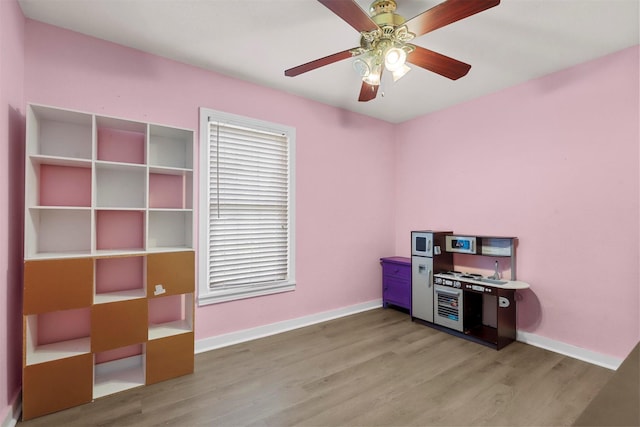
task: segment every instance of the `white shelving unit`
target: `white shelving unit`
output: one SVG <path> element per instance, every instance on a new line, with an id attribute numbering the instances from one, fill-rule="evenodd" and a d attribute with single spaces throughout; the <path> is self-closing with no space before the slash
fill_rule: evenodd
<path id="1" fill-rule="evenodd" d="M 83 256 L 98 256 L 118 255 L 131 249 L 165 251 L 193 250 L 193 131 L 30 104 L 28 111 L 26 163 L 25 228 L 25 260 Z M 99 237 L 94 233 L 103 211 L 118 211 L 141 212 L 142 224 L 139 232 L 144 238 L 139 248 L 119 248 L 105 249 L 98 246 Z"/>
<path id="2" fill-rule="evenodd" d="M 23 420 L 88 402 L 99 397 L 193 372 L 193 320 L 195 281 L 194 230 L 194 132 L 190 130 L 39 105 L 28 105 L 27 112 L 25 175 L 25 221 L 24 240 L 25 278 L 23 372 Z M 150 293 L 160 282 L 167 296 Z M 149 266 L 150 256 L 163 258 Z"/>

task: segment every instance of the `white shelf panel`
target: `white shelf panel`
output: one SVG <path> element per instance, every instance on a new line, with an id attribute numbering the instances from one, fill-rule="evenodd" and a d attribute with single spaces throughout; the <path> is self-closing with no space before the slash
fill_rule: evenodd
<path id="1" fill-rule="evenodd" d="M 35 205 L 37 206 L 32 206 L 28 208 L 31 209 L 35 210 L 52 211 L 61 210 L 78 211 L 85 211 L 89 212 L 91 211 L 91 207 L 79 206 L 57 206 L 39 205 Z"/>
<path id="2" fill-rule="evenodd" d="M 91 348 L 89 336 L 72 340 L 38 346 L 31 352 L 28 351 L 26 357 L 26 365 L 32 365 L 61 359 L 90 353 Z"/>
<path id="3" fill-rule="evenodd" d="M 143 248 L 138 248 L 134 249 L 110 250 L 96 250 L 93 254 L 97 257 L 101 257 L 105 258 L 110 257 L 117 257 L 133 255 L 144 255 L 147 251 Z"/>
<path id="4" fill-rule="evenodd" d="M 149 248 L 146 253 L 158 253 L 175 252 L 179 252 L 194 251 L 193 247 L 182 246 L 180 247 L 159 247 Z"/>
<path id="5" fill-rule="evenodd" d="M 153 166 L 149 166 L 149 172 L 157 174 L 178 175 L 182 175 L 188 173 L 192 173 L 194 169 L 187 168 L 173 167 Z"/>
<path id="6" fill-rule="evenodd" d="M 188 320 L 182 319 L 171 322 L 162 324 L 152 325 L 149 326 L 149 330 L 148 339 L 151 340 L 163 338 L 193 331 L 191 325 Z"/>
<path id="7" fill-rule="evenodd" d="M 83 159 L 63 157 L 56 156 L 40 155 L 30 155 L 29 158 L 34 166 L 39 165 L 49 165 L 71 167 L 79 167 L 90 168 L 92 167 L 92 163 L 90 159 Z"/>
<path id="8" fill-rule="evenodd" d="M 127 301 L 128 300 L 144 298 L 146 297 L 145 290 L 143 289 L 135 289 L 133 290 L 121 291 L 98 294 L 94 295 L 94 304 L 101 304 L 113 302 Z"/>
<path id="9" fill-rule="evenodd" d="M 95 160 L 95 166 L 100 169 L 104 170 L 123 171 L 135 171 L 146 172 L 146 165 L 135 163 L 109 161 Z"/>
<path id="10" fill-rule="evenodd" d="M 136 208 L 116 207 L 100 207 L 95 209 L 97 210 L 95 211 L 115 211 L 142 212 L 147 211 L 143 208 Z"/>
<path id="11" fill-rule="evenodd" d="M 147 210 L 151 213 L 152 212 L 174 212 L 193 213 L 193 209 L 173 208 L 150 208 Z"/>
<path id="12" fill-rule="evenodd" d="M 94 380 L 93 399 L 127 390 L 145 385 L 145 374 L 144 370 L 143 357 L 141 355 L 95 365 Z"/>
<path id="13" fill-rule="evenodd" d="M 64 252 L 43 252 L 35 254 L 30 254 L 25 260 L 35 260 L 56 259 L 79 258 L 90 257 L 93 255 L 91 251 L 87 250 L 88 251 Z"/>

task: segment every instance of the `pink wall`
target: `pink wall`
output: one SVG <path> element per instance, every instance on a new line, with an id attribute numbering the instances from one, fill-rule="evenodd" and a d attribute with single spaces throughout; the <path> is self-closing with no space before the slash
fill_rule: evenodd
<path id="1" fill-rule="evenodd" d="M 206 107 L 294 126 L 297 132 L 296 182 L 297 290 L 293 292 L 203 307 L 196 310 L 196 340 L 208 337 L 379 299 L 381 295 L 379 258 L 393 254 L 393 170 L 390 163 L 393 156 L 392 125 L 276 91 L 33 21 L 27 19 L 25 51 L 25 101 L 195 129 L 198 130 L 198 107 Z"/>
<path id="2" fill-rule="evenodd" d="M 12 404 L 15 400 L 21 384 L 21 347 L 22 337 L 21 304 L 22 214 L 23 198 L 22 194 L 24 115 L 23 84 L 24 60 L 24 29 L 25 21 L 16 0 L 4 1 L 0 2 L 0 207 L 0 257 L 0 313 L 0 422 L 5 420 Z"/>
<path id="3" fill-rule="evenodd" d="M 616 357 L 625 357 L 639 339 L 639 113 L 638 46 L 516 87 L 401 124 L 396 141 L 396 253 L 409 255 L 409 230 L 429 227 L 451 229 L 460 233 L 518 236 L 518 278 L 531 283 L 531 291 L 523 292 L 519 306 L 518 329 L 548 338 Z"/>

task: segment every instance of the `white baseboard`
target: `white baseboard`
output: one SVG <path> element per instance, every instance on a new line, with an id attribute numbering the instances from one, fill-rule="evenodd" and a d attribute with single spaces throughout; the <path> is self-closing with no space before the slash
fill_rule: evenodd
<path id="1" fill-rule="evenodd" d="M 342 317 L 378 308 L 382 306 L 382 300 L 380 299 L 363 303 L 293 319 L 230 333 L 208 338 L 197 340 L 195 344 L 195 354 L 264 337 L 323 322 Z"/>
<path id="2" fill-rule="evenodd" d="M 383 300 L 375 300 L 369 302 L 293 319 L 208 338 L 197 340 L 195 344 L 195 350 L 196 354 L 284 332 L 346 316 L 381 307 Z M 582 348 L 527 332 L 517 331 L 517 340 L 526 344 L 542 348 L 580 360 L 610 369 L 615 370 L 621 365 L 623 359 L 618 358 Z"/>
<path id="3" fill-rule="evenodd" d="M 516 340 L 534 346 L 542 348 L 583 361 L 610 369 L 615 370 L 622 364 L 623 359 L 618 358 L 589 350 L 541 336 L 523 331 L 517 331 L 517 335 Z"/>
<path id="4" fill-rule="evenodd" d="M 9 407 L 9 409 L 5 417 L 2 421 L 1 427 L 15 427 L 21 415 L 22 407 L 22 400 L 21 396 L 22 396 L 21 392 L 19 391 L 14 399 L 13 403 Z"/>

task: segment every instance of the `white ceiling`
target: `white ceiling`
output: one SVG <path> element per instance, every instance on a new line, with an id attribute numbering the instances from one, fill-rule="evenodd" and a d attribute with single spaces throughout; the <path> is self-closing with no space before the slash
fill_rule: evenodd
<path id="1" fill-rule="evenodd" d="M 361 83 L 351 64 L 350 58 L 292 78 L 284 76 L 284 70 L 359 45 L 359 33 L 316 0 L 18 0 L 26 17 L 273 88 L 394 123 L 400 122 L 490 93 L 638 44 L 640 14 L 638 0 L 502 0 L 500 5 L 417 38 L 413 43 L 473 65 L 468 75 L 454 82 L 416 66 L 402 79 L 394 84 L 386 73 L 377 99 L 365 103 L 357 102 Z M 437 4 L 441 0 L 397 0 L 399 14 L 408 19 Z M 356 0 L 367 11 L 370 0 Z"/>

